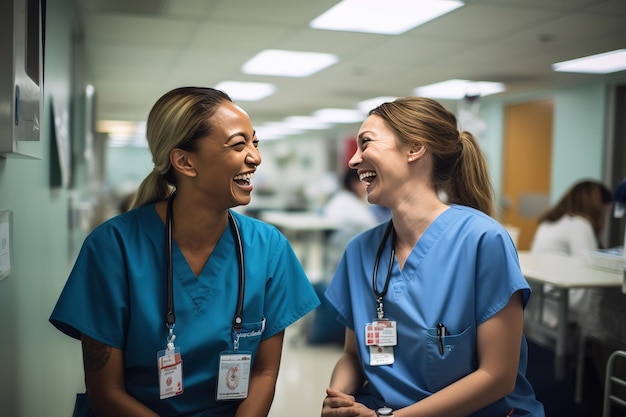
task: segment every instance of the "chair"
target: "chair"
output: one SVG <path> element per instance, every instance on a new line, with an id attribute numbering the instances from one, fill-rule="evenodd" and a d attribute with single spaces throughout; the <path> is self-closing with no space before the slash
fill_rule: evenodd
<path id="1" fill-rule="evenodd" d="M 582 310 L 586 312 L 579 320 L 579 337 L 577 341 L 575 387 L 575 403 L 580 404 L 583 399 L 583 385 L 585 361 L 587 354 L 587 342 L 592 341 L 600 343 L 612 350 L 622 350 L 626 339 L 626 320 L 622 319 L 626 316 L 626 297 L 619 288 L 593 288 L 588 290 Z"/>
<path id="2" fill-rule="evenodd" d="M 618 350 L 611 354 L 607 362 L 603 408 L 603 417 L 609 417 L 611 413 L 611 405 L 616 404 L 622 407 L 626 408 L 626 380 L 614 375 L 615 367 L 615 362 L 618 357 L 626 358 L 626 351 Z M 622 397 L 614 394 L 613 385 L 615 384 L 621 386 L 625 391 L 621 392 Z"/>

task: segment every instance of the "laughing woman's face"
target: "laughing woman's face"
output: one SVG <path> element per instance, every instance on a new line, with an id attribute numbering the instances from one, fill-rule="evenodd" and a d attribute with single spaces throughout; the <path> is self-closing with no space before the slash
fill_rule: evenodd
<path id="1" fill-rule="evenodd" d="M 210 135 L 200 140 L 199 150 L 195 153 L 188 156 L 196 170 L 196 186 L 199 191 L 208 194 L 211 200 L 227 208 L 249 204 L 253 187 L 251 182 L 257 167 L 261 162 L 261 157 L 258 147 L 258 140 L 247 113 L 233 103 L 225 101 L 217 110 L 211 118 L 212 131 Z"/>

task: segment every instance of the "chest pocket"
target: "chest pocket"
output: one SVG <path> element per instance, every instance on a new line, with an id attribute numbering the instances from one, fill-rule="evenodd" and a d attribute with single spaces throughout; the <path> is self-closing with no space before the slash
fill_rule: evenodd
<path id="1" fill-rule="evenodd" d="M 439 341 L 437 337 L 435 328 L 426 329 L 426 345 L 427 353 L 422 360 L 426 362 L 423 369 L 426 369 L 424 376 L 427 388 L 430 392 L 434 393 L 472 372 L 477 369 L 477 363 L 475 351 L 475 335 L 472 325 L 460 333 L 446 335 L 443 339 L 443 355 L 439 350 Z"/>
<path id="2" fill-rule="evenodd" d="M 264 334 L 266 321 L 264 316 L 260 322 L 254 322 L 244 323 L 242 329 L 235 334 L 238 341 L 238 349 L 241 351 L 247 351 L 255 353 L 260 343 L 263 332 Z"/>

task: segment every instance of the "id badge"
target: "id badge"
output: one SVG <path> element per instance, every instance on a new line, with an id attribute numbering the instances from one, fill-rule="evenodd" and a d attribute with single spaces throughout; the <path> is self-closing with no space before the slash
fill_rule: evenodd
<path id="1" fill-rule="evenodd" d="M 394 352 L 393 347 L 389 346 L 388 347 L 380 346 L 369 346 L 370 356 L 370 366 L 377 366 L 390 365 L 394 363 Z"/>
<path id="2" fill-rule="evenodd" d="M 217 401 L 243 399 L 247 398 L 251 366 L 251 360 L 252 356 L 251 352 L 222 352 L 220 356 L 216 399 Z"/>
<path id="3" fill-rule="evenodd" d="M 396 321 L 393 321 L 385 319 L 381 319 L 365 325 L 365 333 L 366 346 L 379 346 L 388 347 L 397 345 L 397 332 Z"/>
<path id="4" fill-rule="evenodd" d="M 174 348 L 161 351 L 158 352 L 157 357 L 159 374 L 160 398 L 164 399 L 179 395 L 183 393 L 182 363 L 182 359 L 179 348 Z"/>

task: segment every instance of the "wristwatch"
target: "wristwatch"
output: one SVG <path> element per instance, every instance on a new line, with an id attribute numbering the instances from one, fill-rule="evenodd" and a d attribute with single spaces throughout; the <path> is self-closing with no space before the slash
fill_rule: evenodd
<path id="1" fill-rule="evenodd" d="M 377 417 L 378 416 L 389 417 L 393 417 L 393 410 L 390 408 L 385 406 L 376 410 Z"/>

